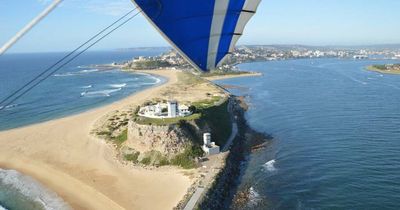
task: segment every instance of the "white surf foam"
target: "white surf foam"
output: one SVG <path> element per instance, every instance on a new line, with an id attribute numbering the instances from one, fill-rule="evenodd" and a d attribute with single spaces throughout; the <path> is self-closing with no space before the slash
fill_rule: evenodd
<path id="1" fill-rule="evenodd" d="M 122 90 L 122 88 L 118 88 L 116 89 L 111 89 L 95 91 L 86 91 L 81 93 L 81 96 L 90 97 L 107 96 L 108 98 L 111 94 L 112 93 L 117 92 L 121 90 Z"/>
<path id="2" fill-rule="evenodd" d="M 127 84 L 125 83 L 121 83 L 123 84 L 113 84 L 109 85 L 110 87 L 117 88 L 121 88 L 127 86 Z"/>
<path id="3" fill-rule="evenodd" d="M 0 210 L 7 210 L 7 209 L 0 205 Z"/>
<path id="4" fill-rule="evenodd" d="M 57 77 L 61 77 L 74 76 L 78 74 L 71 72 L 66 72 L 68 73 L 54 74 L 53 76 Z"/>
<path id="5" fill-rule="evenodd" d="M 78 72 L 80 73 L 88 73 L 100 71 L 97 69 L 85 69 L 87 70 L 82 70 Z"/>
<path id="6" fill-rule="evenodd" d="M 161 79 L 157 78 L 155 78 L 155 84 L 162 82 L 161 81 Z"/>
<path id="7" fill-rule="evenodd" d="M 4 109 L 2 108 L 7 109 L 11 109 L 18 106 L 18 104 L 12 104 L 5 107 L 3 106 L 0 106 L 0 109 Z"/>
<path id="8" fill-rule="evenodd" d="M 148 83 L 140 83 L 143 85 L 152 85 L 157 84 L 161 82 L 161 79 L 155 77 L 151 78 L 154 79 L 154 82 Z"/>
<path id="9" fill-rule="evenodd" d="M 277 170 L 274 165 L 275 165 L 276 161 L 274 159 L 272 160 L 271 160 L 267 162 L 263 165 L 263 168 L 269 172 L 272 172 Z"/>
<path id="10" fill-rule="evenodd" d="M 46 210 L 67 210 L 71 209 L 68 204 L 67 204 L 55 193 L 49 190 L 44 187 L 38 182 L 29 177 L 22 174 L 14 170 L 8 170 L 0 169 L 0 181 L 5 184 L 11 186 L 25 196 L 26 196 L 37 202 L 41 203 Z M 0 210 L 2 210 L 2 207 L 0 207 Z"/>
<path id="11" fill-rule="evenodd" d="M 249 197 L 248 207 L 251 207 L 256 206 L 261 199 L 260 194 L 253 188 L 255 187 L 250 187 L 249 191 L 249 195 L 248 199 Z"/>
<path id="12" fill-rule="evenodd" d="M 87 89 L 94 87 L 91 85 L 86 85 L 88 86 L 83 86 L 80 88 Z"/>
<path id="13" fill-rule="evenodd" d="M 69 72 L 56 74 L 52 75 L 56 77 L 60 77 L 75 76 L 82 75 L 90 73 L 100 71 L 97 69 L 84 69 L 86 70 L 82 70 L 77 72 Z"/>

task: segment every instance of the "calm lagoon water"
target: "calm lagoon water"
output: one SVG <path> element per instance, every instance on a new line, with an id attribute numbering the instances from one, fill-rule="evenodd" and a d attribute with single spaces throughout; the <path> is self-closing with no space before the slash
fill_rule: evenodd
<path id="1" fill-rule="evenodd" d="M 240 69 L 260 71 L 264 73 L 264 77 L 240 78 L 219 81 L 219 83 L 248 87 L 248 89 L 230 89 L 236 95 L 246 95 L 251 107 L 246 116 L 250 125 L 257 130 L 271 134 L 274 138 L 270 146 L 263 151 L 252 154 L 239 188 L 243 189 L 252 187 L 254 197 L 253 202 L 259 203 L 258 209 L 400 209 L 400 75 L 385 75 L 364 70 L 365 66 L 377 63 L 390 63 L 394 61 L 315 59 L 313 60 L 295 60 L 241 64 Z M 249 205 L 249 209 L 254 209 L 254 206 Z"/>

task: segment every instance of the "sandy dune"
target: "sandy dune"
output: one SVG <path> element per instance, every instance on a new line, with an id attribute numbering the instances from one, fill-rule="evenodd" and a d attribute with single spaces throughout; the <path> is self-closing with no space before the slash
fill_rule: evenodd
<path id="1" fill-rule="evenodd" d="M 151 72 L 169 79 L 167 83 L 138 93 L 115 103 L 79 114 L 21 128 L 0 132 L 0 168 L 15 169 L 33 177 L 58 194 L 75 209 L 172 209 L 184 195 L 192 182 L 189 178 L 183 175 L 182 171 L 175 169 L 165 169 L 155 170 L 135 169 L 121 164 L 115 161 L 113 150 L 110 146 L 89 134 L 94 123 L 108 112 L 121 108 L 129 104 L 137 104 L 154 97 L 164 89 L 177 83 L 176 71 L 153 71 Z"/>

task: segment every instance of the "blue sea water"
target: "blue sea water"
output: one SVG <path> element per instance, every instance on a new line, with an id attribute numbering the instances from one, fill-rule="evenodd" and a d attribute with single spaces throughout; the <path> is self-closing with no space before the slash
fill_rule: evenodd
<path id="1" fill-rule="evenodd" d="M 118 100 L 140 90 L 162 83 L 165 79 L 143 74 L 136 74 L 123 72 L 118 69 L 103 70 L 90 67 L 95 64 L 107 64 L 129 60 L 136 56 L 147 56 L 161 54 L 160 50 L 150 50 L 146 51 L 126 51 L 92 52 L 86 53 L 42 83 L 26 95 L 22 97 L 0 112 L 0 131 L 45 121 L 77 113 Z M 0 210 L 6 209 L 13 210 L 70 209 L 66 204 L 56 195 L 31 178 L 12 170 L 5 170 L 0 168 Z M 36 54 L 8 54 L 0 57 L 0 101 L 13 91 L 17 89 L 45 69 L 50 66 L 67 53 L 38 53 Z"/>
<path id="2" fill-rule="evenodd" d="M 117 62 L 129 60 L 136 56 L 141 56 L 158 55 L 160 51 L 155 50 L 153 51 L 127 51 L 91 52 L 84 54 L 61 70 L 53 75 L 27 94 L 8 106 L 2 111 L 0 111 L 0 130 L 8 129 L 48 120 L 80 112 L 118 100 L 135 92 L 154 85 L 161 82 L 162 79 L 147 75 L 122 72 L 118 69 L 113 69 L 105 71 L 91 67 L 90 66 L 94 64 L 109 64 L 113 62 Z M 2 99 L 28 82 L 37 75 L 62 57 L 66 53 L 39 53 L 37 54 L 13 54 L 0 57 L 0 99 Z"/>
<path id="3" fill-rule="evenodd" d="M 240 184 L 239 190 L 251 188 L 253 199 L 248 205 L 248 209 L 353 209 L 357 210 L 372 209 L 400 209 L 400 75 L 390 75 L 367 71 L 363 68 L 372 64 L 393 63 L 391 61 L 320 59 L 311 60 L 292 60 L 241 64 L 240 69 L 260 71 L 264 73 L 264 77 L 240 78 L 219 81 L 219 83 L 249 87 L 230 90 L 237 95 L 245 95 L 251 107 L 246 115 L 249 124 L 258 131 L 270 134 L 274 137 L 270 145 L 264 150 L 252 154 Z M 255 207 L 256 202 L 259 206 Z"/>

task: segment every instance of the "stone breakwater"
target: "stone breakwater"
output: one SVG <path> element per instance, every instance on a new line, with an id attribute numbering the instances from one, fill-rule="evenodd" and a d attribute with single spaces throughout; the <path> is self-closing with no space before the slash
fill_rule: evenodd
<path id="1" fill-rule="evenodd" d="M 245 196 L 239 196 L 238 187 L 244 170 L 246 169 L 249 155 L 256 149 L 257 150 L 263 147 L 266 147 L 272 138 L 271 136 L 261 133 L 256 132 L 248 126 L 244 114 L 247 108 L 247 104 L 245 104 L 244 99 L 240 97 L 236 97 L 234 103 L 233 114 L 237 116 L 238 134 L 234 141 L 229 153 L 224 167 L 217 176 L 212 186 L 198 205 L 199 209 L 244 209 L 251 199 L 250 193 Z"/>

